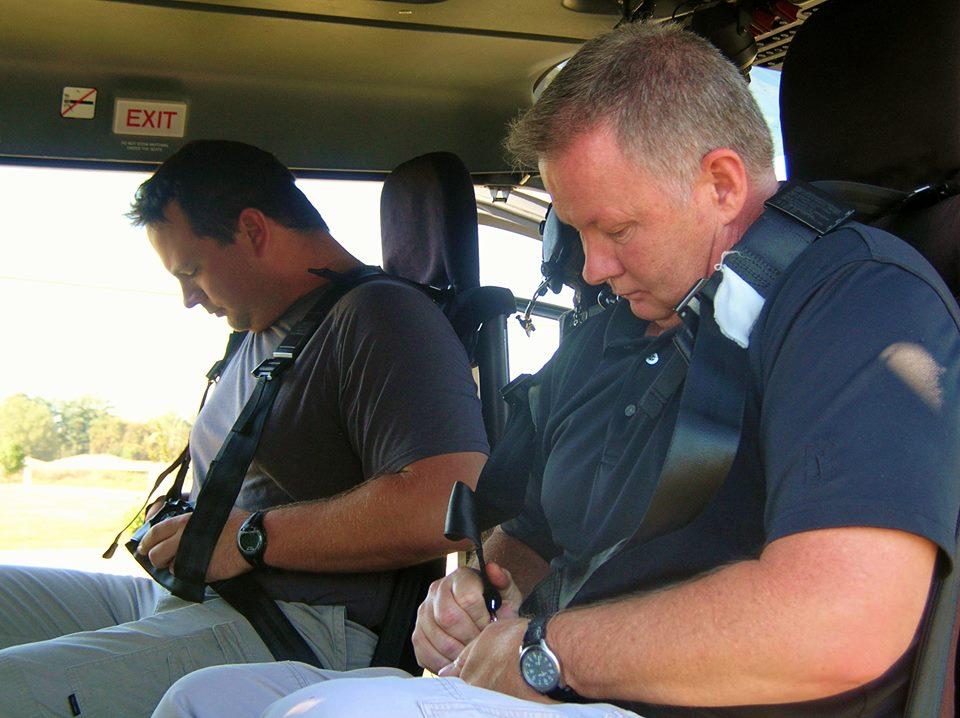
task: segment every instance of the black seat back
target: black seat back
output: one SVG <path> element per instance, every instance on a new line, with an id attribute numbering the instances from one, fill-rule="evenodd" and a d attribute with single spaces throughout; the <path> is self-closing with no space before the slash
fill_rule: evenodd
<path id="1" fill-rule="evenodd" d="M 444 152 L 435 152 L 412 159 L 396 167 L 384 182 L 380 207 L 383 265 L 385 270 L 421 284 L 441 288 L 452 286 L 458 293 L 479 286 L 479 251 L 476 201 L 472 181 L 467 169 L 455 154 Z"/>
<path id="2" fill-rule="evenodd" d="M 417 157 L 396 167 L 384 183 L 381 198 L 381 234 L 384 270 L 435 289 L 440 304 L 463 344 L 473 365 L 478 368 L 480 396 L 486 431 L 492 448 L 499 438 L 506 420 L 506 406 L 498 392 L 509 380 L 506 337 L 507 318 L 517 308 L 511 291 L 503 288 L 480 286 L 477 210 L 473 184 L 468 170 L 457 156 L 446 152 L 436 152 Z"/>
<path id="3" fill-rule="evenodd" d="M 465 348 L 472 364 L 478 367 L 484 420 L 491 446 L 495 443 L 505 422 L 505 406 L 498 391 L 509 379 L 506 352 L 506 317 L 516 309 L 511 291 L 494 287 L 480 287 L 478 230 L 476 202 L 470 173 L 454 154 L 438 152 L 415 158 L 398 166 L 385 180 L 381 196 L 381 236 L 384 270 L 425 287 L 444 311 Z M 430 583 L 444 575 L 444 558 L 400 570 L 372 663 L 376 666 L 396 666 L 414 674 L 419 672 L 410 638 L 415 623 L 417 606 L 424 600 Z"/>
<path id="4" fill-rule="evenodd" d="M 954 0 L 931 0 L 915 6 L 898 0 L 833 0 L 820 6 L 793 39 L 783 67 L 781 82 L 781 122 L 789 176 L 793 179 L 858 182 L 910 193 L 928 185 L 935 187 L 905 205 L 897 201 L 886 208 L 875 222 L 913 244 L 940 273 L 955 296 L 960 292 L 960 185 L 960 99 L 960 4 Z M 956 711 L 955 679 L 958 617 L 958 571 L 949 572 L 950 562 L 940 557 L 940 584 L 928 614 L 912 680 L 907 716 L 954 716 Z"/>
<path id="5" fill-rule="evenodd" d="M 792 41 L 782 71 L 780 100 L 783 137 L 789 177 L 805 181 L 836 180 L 865 183 L 907 192 L 960 179 L 960 4 L 953 0 L 928 0 L 919 7 L 896 0 L 833 0 L 820 6 Z M 916 246 L 941 274 L 955 296 L 960 294 L 960 197 L 953 196 L 930 208 L 919 205 L 876 222 Z"/>

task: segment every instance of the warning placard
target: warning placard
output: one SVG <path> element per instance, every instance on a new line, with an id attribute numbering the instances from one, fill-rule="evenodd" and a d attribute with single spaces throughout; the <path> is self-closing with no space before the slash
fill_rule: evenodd
<path id="1" fill-rule="evenodd" d="M 115 104 L 113 130 L 115 134 L 182 138 L 185 132 L 187 105 L 182 102 L 176 102 L 118 99 Z"/>
<path id="2" fill-rule="evenodd" d="M 62 99 L 60 113 L 61 117 L 68 119 L 93 119 L 95 115 L 97 96 L 97 89 L 84 87 L 63 87 Z"/>

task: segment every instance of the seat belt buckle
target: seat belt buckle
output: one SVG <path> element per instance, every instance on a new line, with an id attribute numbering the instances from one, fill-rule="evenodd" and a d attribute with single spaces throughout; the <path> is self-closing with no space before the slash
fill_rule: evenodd
<path id="1" fill-rule="evenodd" d="M 257 378 L 265 378 L 268 382 L 280 376 L 292 360 L 288 357 L 274 355 L 262 361 L 252 372 L 253 376 Z"/>
<path id="2" fill-rule="evenodd" d="M 205 375 L 208 381 L 213 382 L 220 378 L 225 362 L 221 359 L 216 361 L 215 361 L 211 367 Z"/>
<path id="3" fill-rule="evenodd" d="M 487 573 L 483 550 L 482 532 L 478 524 L 476 501 L 474 491 L 465 483 L 458 481 L 454 485 L 450 496 L 444 529 L 444 536 L 451 541 L 469 540 L 473 543 L 478 563 L 480 576 L 482 581 L 484 603 L 491 621 L 495 623 L 498 619 L 498 612 L 502 604 L 502 597 L 499 591 L 492 583 Z"/>
<path id="4" fill-rule="evenodd" d="M 701 290 L 710 279 L 707 277 L 702 277 L 696 281 L 673 310 L 683 319 L 691 312 L 697 315 L 700 313 L 700 301 L 698 295 Z"/>
<path id="5" fill-rule="evenodd" d="M 500 390 L 501 397 L 508 405 L 513 406 L 519 403 L 525 403 L 527 400 L 528 384 L 533 375 L 525 373 L 518 376 L 505 385 Z"/>

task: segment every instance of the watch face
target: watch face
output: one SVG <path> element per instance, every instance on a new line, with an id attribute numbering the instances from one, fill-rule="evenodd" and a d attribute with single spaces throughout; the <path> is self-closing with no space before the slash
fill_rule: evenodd
<path id="1" fill-rule="evenodd" d="M 559 685 L 559 672 L 556 663 L 539 646 L 533 646 L 523 652 L 520 662 L 522 675 L 526 682 L 535 690 L 542 693 L 552 690 Z"/>
<path id="2" fill-rule="evenodd" d="M 256 554 L 260 549 L 263 543 L 263 537 L 259 531 L 244 531 L 239 534 L 238 539 L 240 550 L 247 554 Z"/>

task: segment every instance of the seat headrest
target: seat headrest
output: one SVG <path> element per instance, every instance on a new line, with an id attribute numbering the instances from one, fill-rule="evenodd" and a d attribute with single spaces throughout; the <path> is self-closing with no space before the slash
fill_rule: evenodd
<path id="1" fill-rule="evenodd" d="M 476 201 L 472 181 L 468 170 L 456 155 L 445 152 L 436 152 L 417 157 L 396 167 L 384 182 L 380 205 L 383 266 L 386 271 L 416 282 L 442 288 L 452 285 L 460 292 L 479 286 L 479 258 Z"/>
<path id="2" fill-rule="evenodd" d="M 901 0 L 832 0 L 820 6 L 794 37 L 783 65 L 781 83 L 781 122 L 789 177 L 802 180 L 850 180 L 908 191 L 921 185 L 942 182 L 960 170 L 960 4 L 955 0 L 926 0 L 922 3 L 906 3 Z"/>

